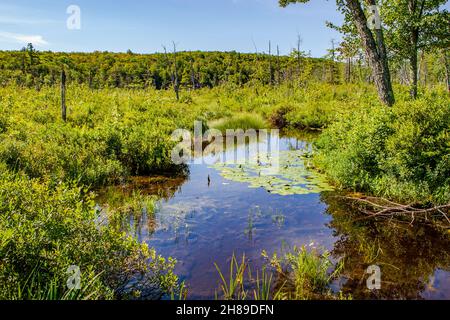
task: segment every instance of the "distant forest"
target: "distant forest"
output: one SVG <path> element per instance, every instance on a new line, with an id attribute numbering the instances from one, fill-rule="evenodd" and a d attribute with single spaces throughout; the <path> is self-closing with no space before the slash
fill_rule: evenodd
<path id="1" fill-rule="evenodd" d="M 294 49 L 290 55 L 271 53 L 208 52 L 177 52 L 173 50 L 169 53 L 137 54 L 130 51 L 126 53 L 97 52 L 89 53 L 58 53 L 37 51 L 31 43 L 20 51 L 0 51 L 0 85 L 16 84 L 20 86 L 40 88 L 44 86 L 53 86 L 60 83 L 60 75 L 63 69 L 69 83 L 85 84 L 93 89 L 108 88 L 144 88 L 167 89 L 173 87 L 189 89 L 210 88 L 225 84 L 241 86 L 248 84 L 256 84 L 275 85 L 283 83 L 303 83 L 314 81 L 331 83 L 360 82 L 372 82 L 370 71 L 362 53 L 351 57 L 346 56 L 338 49 L 330 49 L 328 55 L 322 58 L 313 58 L 301 51 Z M 445 62 L 439 52 L 433 53 L 420 53 L 419 58 L 419 80 L 421 85 L 445 84 L 448 76 Z M 394 83 L 409 84 L 407 62 L 396 62 L 391 66 Z"/>

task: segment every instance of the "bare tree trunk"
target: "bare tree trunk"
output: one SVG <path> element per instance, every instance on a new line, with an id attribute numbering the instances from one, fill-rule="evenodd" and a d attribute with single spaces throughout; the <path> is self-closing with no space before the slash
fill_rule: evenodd
<path id="1" fill-rule="evenodd" d="M 61 71 L 61 107 L 62 119 L 65 123 L 67 119 L 66 117 L 67 115 L 66 100 L 66 75 L 64 69 L 64 67 Z"/>
<path id="2" fill-rule="evenodd" d="M 391 106 L 395 103 L 387 57 L 384 42 L 382 28 L 375 30 L 376 40 L 375 40 L 372 32 L 368 26 L 366 17 L 359 0 L 345 0 L 347 6 L 352 14 L 353 20 L 356 26 L 372 70 L 373 79 L 377 88 L 379 99 L 386 105 Z M 369 0 L 369 5 L 375 5 L 375 0 Z"/>
<path id="3" fill-rule="evenodd" d="M 410 94 L 413 99 L 417 98 L 418 88 L 418 48 L 417 50 L 418 42 L 418 31 L 416 28 L 411 31 L 410 42 L 411 40 L 410 47 L 411 45 L 409 63 L 410 61 L 411 85 Z"/>
<path id="4" fill-rule="evenodd" d="M 352 61 L 351 57 L 347 57 L 346 70 L 346 79 L 345 79 L 347 83 L 351 82 L 351 77 L 352 65 Z"/>
<path id="5" fill-rule="evenodd" d="M 176 96 L 176 99 L 179 100 L 179 82 L 178 78 L 177 61 L 177 55 L 176 46 L 175 42 L 173 42 L 173 46 L 174 62 L 174 88 Z"/>
<path id="6" fill-rule="evenodd" d="M 450 92 L 450 64 L 447 51 L 444 49 L 443 48 L 442 53 L 443 57 L 442 57 L 445 70 L 446 81 L 447 91 Z"/>
<path id="7" fill-rule="evenodd" d="M 276 82 L 278 86 L 280 83 L 280 56 L 279 47 L 277 44 L 277 66 L 276 64 L 277 72 L 277 78 Z"/>
<path id="8" fill-rule="evenodd" d="M 300 79 L 301 75 L 301 53 L 300 48 L 301 50 L 302 39 L 299 33 L 297 36 L 297 65 L 298 63 L 297 69 L 297 73 L 300 80 L 301 81 L 304 79 Z"/>
<path id="9" fill-rule="evenodd" d="M 271 45 L 271 41 L 269 41 L 269 57 L 268 55 L 269 61 L 269 84 L 272 85 L 274 84 L 274 75 L 272 63 Z"/>

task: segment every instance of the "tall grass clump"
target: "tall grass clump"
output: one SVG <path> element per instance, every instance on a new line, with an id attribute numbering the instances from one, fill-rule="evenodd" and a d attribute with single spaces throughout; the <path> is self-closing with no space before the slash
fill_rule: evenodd
<path id="1" fill-rule="evenodd" d="M 349 297 L 344 297 L 341 293 L 338 295 L 332 292 L 330 288 L 332 281 L 336 279 L 342 271 L 343 263 L 332 263 L 329 252 L 325 251 L 322 254 L 315 250 L 307 250 L 305 246 L 300 248 L 294 247 L 292 251 L 286 253 L 280 257 L 275 253 L 270 260 L 271 265 L 274 267 L 278 275 L 277 291 L 277 295 L 280 299 L 287 300 L 306 300 L 351 298 Z"/>
<path id="2" fill-rule="evenodd" d="M 315 158 L 316 163 L 337 185 L 348 189 L 367 192 L 379 196 L 406 202 L 416 202 L 426 204 L 444 204 L 450 202 L 450 100 L 446 93 L 430 94 L 415 101 L 401 100 L 391 108 L 380 106 L 362 108 L 358 111 L 341 117 L 323 133 L 316 143 L 318 153 Z"/>
<path id="3" fill-rule="evenodd" d="M 245 131 L 250 129 L 259 130 L 268 128 L 267 122 L 263 118 L 263 117 L 257 114 L 251 114 L 243 113 L 232 116 L 228 118 L 224 118 L 212 121 L 207 125 L 211 128 L 216 129 L 220 131 L 225 134 L 227 130 L 234 130 L 241 129 Z"/>
<path id="4" fill-rule="evenodd" d="M 296 248 L 279 256 L 275 253 L 270 258 L 264 250 L 262 256 L 269 262 L 260 269 L 253 273 L 250 265 L 243 254 L 242 260 L 237 260 L 235 255 L 232 256 L 228 270 L 224 273 L 215 263 L 220 279 L 219 289 L 216 293 L 216 299 L 221 298 L 227 300 L 291 300 L 350 299 L 341 293 L 335 295 L 330 288 L 331 283 L 339 276 L 343 267 L 342 263 L 335 264 L 330 260 L 330 255 L 327 251 L 320 253 L 314 250 L 310 251 L 303 247 L 299 249 Z"/>

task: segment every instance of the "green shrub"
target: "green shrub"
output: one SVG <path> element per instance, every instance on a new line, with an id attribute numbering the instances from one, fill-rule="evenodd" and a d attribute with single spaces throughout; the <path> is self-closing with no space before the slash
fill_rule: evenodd
<path id="1" fill-rule="evenodd" d="M 400 101 L 392 108 L 374 106 L 343 116 L 326 130 L 316 143 L 318 151 L 315 160 L 317 165 L 324 170 L 335 183 L 345 188 L 372 193 L 376 195 L 403 201 L 415 201 L 427 203 L 446 203 L 450 201 L 450 110 L 448 97 L 443 96 L 424 97 L 415 101 Z"/>
<path id="2" fill-rule="evenodd" d="M 93 197 L 80 187 L 64 183 L 54 186 L 48 183 L 17 176 L 1 171 L 0 176 L 0 299 L 78 298 L 82 299 L 89 298 L 101 299 L 112 298 L 124 298 L 150 296 L 154 298 L 177 290 L 178 280 L 172 271 L 176 262 L 172 259 L 165 259 L 157 255 L 155 251 L 140 243 L 113 226 L 103 223 L 100 214 L 95 208 Z M 70 291 L 66 286 L 68 278 L 67 270 L 70 265 L 80 266 L 82 291 L 76 292 Z M 152 289 L 144 293 L 143 289 Z"/>
<path id="3" fill-rule="evenodd" d="M 170 139 L 171 132 L 178 127 L 191 128 L 196 118 L 201 116 L 201 108 L 194 109 L 191 113 L 181 112 L 186 106 L 179 104 L 172 106 L 162 106 L 157 100 L 159 94 L 154 92 L 115 90 L 92 91 L 82 87 L 68 87 L 68 93 L 73 94 L 77 99 L 68 99 L 68 120 L 65 124 L 59 117 L 57 89 L 45 88 L 38 92 L 31 89 L 1 88 L 1 94 L 5 96 L 0 102 L 0 110 L 7 110 L 0 117 L 0 160 L 6 163 L 9 170 L 16 172 L 22 172 L 33 178 L 47 177 L 55 181 L 77 180 L 85 184 L 95 186 L 114 183 L 131 174 L 142 175 L 157 172 L 178 172 L 184 168 L 173 164 L 170 157 L 170 152 L 175 144 Z"/>

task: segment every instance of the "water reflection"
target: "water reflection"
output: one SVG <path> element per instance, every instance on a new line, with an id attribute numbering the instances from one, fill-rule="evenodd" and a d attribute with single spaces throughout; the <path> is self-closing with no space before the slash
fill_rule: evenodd
<path id="1" fill-rule="evenodd" d="M 344 261 L 344 275 L 336 284 L 336 290 L 341 290 L 357 299 L 376 298 L 450 298 L 450 281 L 449 234 L 432 228 L 375 220 L 358 220 L 358 214 L 343 199 L 336 197 L 334 192 L 282 195 L 269 193 L 265 188 L 249 188 L 247 183 L 225 179 L 218 171 L 206 164 L 190 166 L 189 176 L 136 178 L 127 184 L 102 190 L 98 203 L 108 207 L 122 206 L 132 199 L 141 196 L 157 196 L 159 200 L 156 205 L 154 214 L 147 214 L 144 209 L 141 215 L 129 215 L 125 222 L 134 227 L 136 236 L 158 250 L 162 255 L 175 257 L 179 262 L 175 271 L 189 284 L 189 299 L 213 299 L 219 280 L 214 262 L 225 271 L 234 252 L 238 257 L 245 253 L 254 268 L 261 267 L 264 261 L 260 254 L 264 249 L 270 254 L 284 246 L 288 247 L 305 245 L 314 248 L 325 249 L 332 252 L 334 259 Z M 366 267 L 377 263 L 382 269 L 382 288 L 378 291 L 369 291 L 366 286 Z M 283 138 L 280 144 L 282 150 L 310 149 L 310 143 L 293 138 Z"/>
<path id="2" fill-rule="evenodd" d="M 341 288 L 344 293 L 351 293 L 356 299 L 423 299 L 430 298 L 437 299 L 450 298 L 450 234 L 444 230 L 430 227 L 392 221 L 380 220 L 373 218 L 361 220 L 361 216 L 343 199 L 332 194 L 323 194 L 322 199 L 328 206 L 327 213 L 331 215 L 332 219 L 328 224 L 338 239 L 335 243 L 332 251 L 333 257 L 344 260 L 344 272 L 341 281 Z M 366 270 L 369 265 L 379 265 L 382 272 L 381 290 L 368 291 L 366 284 L 367 275 Z"/>
<path id="3" fill-rule="evenodd" d="M 154 212 L 158 207 L 161 202 L 166 202 L 173 198 L 177 192 L 179 192 L 182 185 L 188 181 L 188 173 L 186 170 L 186 174 L 179 175 L 175 177 L 168 176 L 134 177 L 120 185 L 110 186 L 103 189 L 98 192 L 97 202 L 102 215 L 103 219 L 121 229 L 131 232 L 136 236 L 141 236 L 144 226 L 146 234 L 151 235 L 157 227 Z"/>

